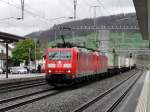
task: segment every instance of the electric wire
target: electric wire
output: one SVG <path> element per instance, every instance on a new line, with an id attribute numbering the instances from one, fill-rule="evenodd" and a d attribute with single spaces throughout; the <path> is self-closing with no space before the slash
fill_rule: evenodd
<path id="1" fill-rule="evenodd" d="M 121 8 L 121 14 L 122 12 L 124 16 L 125 14 L 124 9 L 121 3 L 121 0 L 117 0 L 119 1 L 117 2 L 119 5 L 118 4 L 119 8 L 120 10 Z"/>
<path id="2" fill-rule="evenodd" d="M 92 6 L 90 5 L 89 4 L 86 0 L 85 0 L 83 0 L 85 4 L 86 5 L 90 7 Z"/>
<path id="3" fill-rule="evenodd" d="M 0 24 L 4 24 L 8 26 L 12 25 L 10 26 L 17 26 L 14 24 L 8 23 L 0 22 Z"/>
<path id="4" fill-rule="evenodd" d="M 107 13 L 109 14 L 107 15 L 112 15 L 112 14 L 103 4 L 100 0 L 97 0 L 97 1 L 105 11 Z"/>
<path id="5" fill-rule="evenodd" d="M 39 13 L 38 10 L 36 10 L 31 7 L 30 8 L 30 4 L 29 6 L 25 1 L 24 3 L 26 8 L 27 7 L 28 8 L 27 12 L 28 11 L 27 14 L 28 12 L 33 14 L 35 16 L 39 16 L 40 18 L 47 19 L 38 14 Z M 18 4 L 13 4 L 15 6 Z M 30 11 L 29 10 L 32 10 L 32 12 Z M 20 7 L 19 9 L 21 9 Z"/>
<path id="6" fill-rule="evenodd" d="M 92 13 L 93 15 L 92 9 L 93 5 L 91 5 L 85 0 L 81 1 L 84 2 L 82 3 L 89 7 L 90 18 L 93 18 Z"/>
<path id="7" fill-rule="evenodd" d="M 10 20 L 10 19 L 15 19 L 14 17 L 8 17 L 8 18 L 1 18 L 0 21 Z M 17 19 L 17 18 L 16 19 Z"/>
<path id="8" fill-rule="evenodd" d="M 48 22 L 51 22 L 51 20 L 55 20 L 63 18 L 67 18 L 64 16 L 63 16 L 55 18 L 46 18 L 38 14 L 39 13 L 38 10 L 35 9 L 30 6 L 29 4 L 25 3 L 25 6 L 29 7 L 28 8 L 28 10 L 24 9 L 26 10 L 25 11 L 34 17 L 39 17 L 39 19 L 42 19 Z M 69 10 L 66 8 L 66 11 L 69 11 L 71 13 L 72 13 L 71 10 Z M 29 10 L 32 10 L 32 12 L 30 11 Z M 66 5 L 67 8 L 68 5 Z M 68 7 L 68 8 L 69 8 L 70 7 Z M 20 9 L 20 8 L 19 7 L 19 9 Z M 68 18 L 69 18 L 69 17 L 68 16 Z"/>
<path id="9" fill-rule="evenodd" d="M 41 19 L 45 20 L 45 21 L 50 23 L 49 19 L 44 18 L 39 16 L 40 15 L 35 14 L 32 12 L 28 10 L 24 9 L 24 11 L 34 17 L 37 17 Z M 15 5 L 6 1 L 2 0 L 0 0 L 0 2 L 2 2 L 16 8 L 21 10 L 21 7 Z"/>

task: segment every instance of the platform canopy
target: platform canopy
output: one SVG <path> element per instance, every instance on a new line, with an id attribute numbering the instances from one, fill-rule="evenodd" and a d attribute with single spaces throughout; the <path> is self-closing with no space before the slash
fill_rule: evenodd
<path id="1" fill-rule="evenodd" d="M 6 45 L 6 78 L 8 78 L 8 44 L 11 43 L 16 42 L 20 40 L 24 40 L 25 38 L 11 34 L 2 32 L 0 32 L 0 43 L 5 43 Z"/>
<path id="2" fill-rule="evenodd" d="M 11 43 L 16 42 L 20 40 L 24 40 L 26 38 L 15 35 L 7 33 L 1 32 L 0 33 L 0 42 L 7 43 Z"/>
<path id="3" fill-rule="evenodd" d="M 135 7 L 138 21 L 140 28 L 140 30 L 143 36 L 143 39 L 148 40 L 150 40 L 150 0 L 133 0 Z"/>

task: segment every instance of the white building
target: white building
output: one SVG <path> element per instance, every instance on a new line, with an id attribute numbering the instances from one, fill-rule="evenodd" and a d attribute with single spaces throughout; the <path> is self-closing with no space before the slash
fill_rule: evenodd
<path id="1" fill-rule="evenodd" d="M 6 45 L 4 43 L 0 43 L 0 68 L 3 68 L 5 66 L 6 60 Z M 9 58 L 12 57 L 12 51 L 13 47 L 14 46 L 10 45 L 8 47 L 8 56 Z"/>

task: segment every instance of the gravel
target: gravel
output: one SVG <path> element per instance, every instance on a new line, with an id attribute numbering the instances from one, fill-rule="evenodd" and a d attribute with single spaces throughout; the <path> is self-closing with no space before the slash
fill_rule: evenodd
<path id="1" fill-rule="evenodd" d="M 4 93 L 0 93 L 0 100 L 1 100 L 13 97 L 21 95 L 29 94 L 32 93 L 43 90 L 50 88 L 53 88 L 51 87 L 47 84 L 46 85 L 38 86 L 25 89 L 15 91 Z"/>
<path id="2" fill-rule="evenodd" d="M 134 77 L 131 78 L 121 86 L 116 89 L 116 90 L 111 93 L 107 95 L 107 97 L 102 98 L 102 99 L 95 103 L 84 111 L 85 112 L 106 112 L 106 111 L 113 103 L 117 101 L 117 99 L 119 99 L 122 94 L 126 92 L 125 91 L 129 88 L 130 84 L 131 86 L 132 84 L 139 75 L 141 75 L 140 72 L 139 74 L 134 76 Z"/>
<path id="3" fill-rule="evenodd" d="M 32 103 L 28 104 L 25 105 L 9 111 L 7 112 L 69 112 L 73 110 L 84 103 L 102 93 L 106 90 L 110 88 L 116 84 L 117 83 L 127 78 L 133 74 L 136 71 L 134 70 L 128 73 L 129 72 L 120 75 L 116 75 L 116 76 L 105 79 L 88 84 L 80 87 L 78 87 L 67 89 L 62 92 L 61 92 L 55 96 L 46 98 Z M 130 73 L 132 72 L 132 74 Z"/>

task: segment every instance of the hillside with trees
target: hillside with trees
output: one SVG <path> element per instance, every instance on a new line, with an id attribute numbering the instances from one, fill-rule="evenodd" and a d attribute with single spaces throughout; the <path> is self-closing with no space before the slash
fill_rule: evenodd
<path id="1" fill-rule="evenodd" d="M 95 32 L 94 30 L 75 30 L 59 32 L 61 31 L 58 28 L 61 26 L 65 26 L 69 27 L 76 26 L 93 26 L 94 24 L 94 19 L 82 19 L 84 20 L 80 20 L 68 22 L 61 24 L 55 25 L 48 30 L 44 31 L 35 32 L 28 35 L 26 35 L 26 37 L 33 38 L 37 38 L 39 41 L 41 47 L 44 48 L 45 48 L 49 46 L 49 42 L 56 41 L 54 40 L 59 39 L 61 34 L 65 35 L 65 37 L 66 39 L 71 38 L 74 36 L 75 37 L 85 38 L 87 36 Z M 113 15 L 109 16 L 101 17 L 96 18 L 96 25 L 99 26 L 137 26 L 138 28 L 137 18 L 136 20 L 136 15 L 135 13 L 132 13 L 128 14 L 123 14 Z M 140 31 L 134 30 L 111 30 L 111 32 L 138 32 Z"/>

